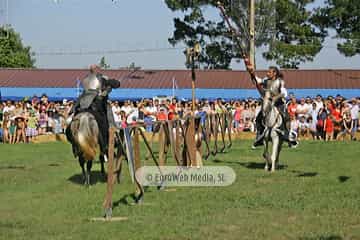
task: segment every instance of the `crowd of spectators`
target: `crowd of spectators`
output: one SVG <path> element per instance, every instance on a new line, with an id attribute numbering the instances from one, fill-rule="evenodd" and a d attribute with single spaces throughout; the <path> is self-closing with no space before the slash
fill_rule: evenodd
<path id="1" fill-rule="evenodd" d="M 25 99 L 17 102 L 9 101 L 2 102 L 0 105 L 0 122 L 1 126 L 0 134 L 3 143 L 24 143 L 31 142 L 33 138 L 39 135 L 59 134 L 64 133 L 65 126 L 65 121 L 72 106 L 73 102 L 67 102 L 65 98 L 62 102 L 48 102 L 48 96 L 44 95 L 40 98 L 35 96 L 31 99 Z"/>
<path id="2" fill-rule="evenodd" d="M 355 141 L 355 134 L 359 129 L 359 112 L 360 98 L 347 100 L 340 96 L 323 98 L 320 94 L 315 98 L 309 97 L 298 99 L 292 94 L 287 101 L 287 110 L 291 119 L 290 130 L 300 139 L 314 139 L 325 140 L 344 139 L 347 135 Z M 65 100 L 58 102 L 50 102 L 47 96 L 43 95 L 39 98 L 35 96 L 18 102 L 6 101 L 0 104 L 0 134 L 3 143 L 12 143 L 31 142 L 33 138 L 39 135 L 56 134 L 64 133 L 66 126 L 66 120 L 74 102 Z M 126 127 L 140 122 L 145 124 L 147 131 L 152 131 L 153 121 L 172 120 L 178 118 L 182 119 L 191 113 L 191 101 L 180 101 L 176 99 L 160 100 L 155 98 L 138 101 L 126 101 L 122 102 L 116 101 L 111 102 L 114 119 L 117 127 Z M 207 114 L 220 113 L 230 110 L 234 118 L 232 129 L 233 133 L 248 132 L 256 132 L 255 119 L 261 108 L 261 101 L 257 99 L 236 100 L 227 102 L 219 99 L 213 101 L 205 100 L 197 100 L 195 105 L 197 115 L 204 119 Z"/>
<path id="3" fill-rule="evenodd" d="M 309 97 L 299 99 L 299 101 L 296 100 L 295 96 L 291 96 L 288 106 L 288 110 L 291 121 L 291 131 L 298 135 L 298 139 L 306 139 L 310 138 L 329 141 L 343 139 L 347 136 L 352 140 L 356 140 L 355 135 L 359 128 L 359 113 L 360 99 L 353 98 L 348 100 L 339 95 L 335 97 L 330 96 L 325 98 L 319 95 L 313 99 Z"/>

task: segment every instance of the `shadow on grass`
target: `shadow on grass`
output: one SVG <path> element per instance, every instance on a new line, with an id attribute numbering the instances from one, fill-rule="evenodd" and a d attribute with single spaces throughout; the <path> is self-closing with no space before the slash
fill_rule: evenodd
<path id="1" fill-rule="evenodd" d="M 265 163 L 253 162 L 246 162 L 244 163 L 237 163 L 240 165 L 246 168 L 251 169 L 264 169 L 265 165 Z M 281 170 L 285 169 L 289 166 L 285 165 L 281 165 L 281 163 L 279 166 L 278 164 L 276 169 Z"/>
<path id="2" fill-rule="evenodd" d="M 304 172 L 306 173 L 299 174 L 298 177 L 314 177 L 318 175 L 318 173 L 316 172 Z"/>
<path id="3" fill-rule="evenodd" d="M 346 176 L 339 176 L 338 178 L 339 182 L 343 183 L 350 179 L 350 177 Z"/>
<path id="4" fill-rule="evenodd" d="M 228 161 L 223 161 L 216 159 L 215 160 L 211 160 L 215 163 L 232 164 L 237 164 L 242 166 L 243 167 L 250 169 L 264 169 L 265 165 L 265 162 L 246 162 Z M 288 167 L 288 165 L 284 165 L 280 164 L 281 165 L 277 165 L 277 169 L 280 170 L 287 169 Z"/>
<path id="5" fill-rule="evenodd" d="M 310 237 L 302 237 L 298 239 L 300 240 L 342 240 L 343 238 L 339 236 L 332 235 L 330 236 L 326 236 Z"/>
<path id="6" fill-rule="evenodd" d="M 53 164 L 49 164 L 48 166 L 53 167 L 58 167 L 62 165 L 54 163 Z"/>
<path id="7" fill-rule="evenodd" d="M 104 177 L 100 171 L 92 171 L 91 174 L 91 183 L 92 185 L 94 184 L 101 183 L 105 183 L 107 182 L 107 178 L 106 174 Z M 68 182 L 69 181 L 75 184 L 84 185 L 84 179 L 82 173 L 78 174 L 76 174 L 68 178 Z"/>
<path id="8" fill-rule="evenodd" d="M 297 177 L 314 177 L 318 175 L 318 173 L 316 172 L 305 172 L 294 170 L 290 171 L 291 172 L 297 174 Z"/>
<path id="9" fill-rule="evenodd" d="M 0 170 L 25 170 L 25 166 L 16 166 L 11 165 L 7 166 L 0 166 Z"/>
<path id="10" fill-rule="evenodd" d="M 134 193 L 130 194 L 127 194 L 122 197 L 122 198 L 117 201 L 113 203 L 113 208 L 119 207 L 121 205 L 125 205 L 129 206 L 133 204 L 134 202 L 135 204 L 136 198 L 136 197 Z M 129 197 L 132 200 L 130 201 L 129 202 Z"/>
<path id="11" fill-rule="evenodd" d="M 218 159 L 214 159 L 213 161 L 212 159 L 212 162 L 216 163 L 220 163 L 224 162 Z M 229 162 L 228 161 L 228 163 L 229 163 Z M 235 162 L 234 161 L 234 163 L 235 163 Z"/>

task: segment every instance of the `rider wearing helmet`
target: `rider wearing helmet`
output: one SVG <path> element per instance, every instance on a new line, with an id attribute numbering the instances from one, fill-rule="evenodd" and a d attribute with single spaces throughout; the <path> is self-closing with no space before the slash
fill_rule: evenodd
<path id="1" fill-rule="evenodd" d="M 70 122 L 72 121 L 72 117 L 81 112 L 88 112 L 92 114 L 95 118 L 99 127 L 99 141 L 100 149 L 101 153 L 107 155 L 108 139 L 108 132 L 109 126 L 115 126 L 115 124 L 111 108 L 108 102 L 108 96 L 112 89 L 120 87 L 120 81 L 114 79 L 110 79 L 106 76 L 102 74 L 99 66 L 94 64 L 90 66 L 90 72 L 81 82 L 84 90 L 83 91 L 76 103 L 71 110 L 69 114 L 71 117 L 66 121 L 69 123 L 66 131 L 66 135 L 69 142 L 73 143 L 73 140 L 70 128 Z M 73 152 L 76 157 L 78 154 L 78 149 L 75 147 L 73 147 Z"/>
<path id="2" fill-rule="evenodd" d="M 285 100 L 287 96 L 287 91 L 283 77 L 278 68 L 273 66 L 269 67 L 268 71 L 265 78 L 263 80 L 255 75 L 255 71 L 252 65 L 246 65 L 247 69 L 250 74 L 253 81 L 256 85 L 262 97 L 264 97 L 265 90 L 270 91 L 272 101 L 279 111 L 283 119 L 283 123 L 281 127 L 283 132 L 282 136 L 283 140 L 288 142 L 290 146 L 296 147 L 298 143 L 296 141 L 289 139 L 289 134 L 290 120 L 289 115 L 287 111 Z M 255 141 L 252 148 L 263 144 L 264 132 L 263 115 L 260 111 L 256 118 L 256 123 L 257 133 Z"/>

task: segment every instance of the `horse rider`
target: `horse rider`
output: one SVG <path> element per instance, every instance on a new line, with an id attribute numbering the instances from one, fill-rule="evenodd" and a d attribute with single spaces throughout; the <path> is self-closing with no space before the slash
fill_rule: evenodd
<path id="1" fill-rule="evenodd" d="M 285 83 L 281 74 L 278 68 L 273 66 L 269 67 L 266 77 L 262 79 L 256 76 L 254 68 L 251 64 L 246 64 L 247 70 L 249 73 L 253 82 L 255 83 L 260 93 L 262 98 L 263 98 L 266 90 L 270 92 L 272 97 L 272 101 L 279 111 L 283 119 L 283 123 L 280 129 L 283 131 L 282 138 L 284 141 L 288 142 L 290 147 L 295 147 L 299 144 L 297 141 L 293 140 L 289 137 L 290 119 L 286 106 L 285 98 L 287 97 L 287 90 L 285 87 Z M 264 132 L 265 128 L 263 122 L 264 116 L 260 111 L 256 118 L 256 123 L 257 135 L 252 147 L 253 149 L 263 144 Z M 244 61 L 247 63 L 249 61 Z"/>
<path id="2" fill-rule="evenodd" d="M 89 112 L 94 116 L 97 123 L 99 127 L 99 142 L 101 154 L 107 155 L 108 141 L 108 131 L 109 127 L 115 126 L 115 122 L 113 116 L 112 110 L 110 105 L 108 102 L 108 96 L 112 89 L 120 87 L 120 81 L 115 79 L 110 79 L 105 75 L 102 74 L 99 66 L 94 64 L 90 66 L 90 72 L 81 82 L 84 90 L 71 110 L 70 109 L 69 116 L 70 116 L 67 120 L 68 125 L 66 130 L 66 134 L 68 141 L 72 143 L 73 147 L 73 152 L 75 156 L 78 156 L 78 151 L 77 147 L 73 144 L 73 140 L 70 128 L 70 124 L 74 116 L 82 112 Z"/>

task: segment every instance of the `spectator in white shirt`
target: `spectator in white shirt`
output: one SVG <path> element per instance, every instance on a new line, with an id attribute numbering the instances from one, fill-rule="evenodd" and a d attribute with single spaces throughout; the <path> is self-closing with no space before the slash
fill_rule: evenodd
<path id="1" fill-rule="evenodd" d="M 112 109 L 114 120 L 116 126 L 119 127 L 121 126 L 121 122 L 120 113 L 121 109 L 118 102 L 116 100 L 112 105 Z"/>
<path id="2" fill-rule="evenodd" d="M 318 111 L 317 106 L 315 102 L 313 102 L 312 105 L 309 116 L 309 119 L 311 116 L 312 120 L 312 121 L 315 125 L 316 127 L 317 121 L 317 117 L 319 112 Z"/>
<path id="3" fill-rule="evenodd" d="M 7 101 L 6 104 L 6 105 L 3 109 L 3 113 L 12 113 L 15 109 L 15 105 L 13 105 L 11 101 Z"/>
<path id="4" fill-rule="evenodd" d="M 151 118 L 152 121 L 156 121 L 156 117 L 157 109 L 153 104 L 153 102 L 154 101 L 150 100 L 145 108 L 145 116 L 149 118 Z"/>
<path id="5" fill-rule="evenodd" d="M 317 122 L 316 120 L 314 121 L 312 116 L 311 115 L 308 119 L 309 132 L 311 133 L 313 140 L 317 139 Z"/>
<path id="6" fill-rule="evenodd" d="M 359 115 L 359 104 L 356 98 L 352 98 L 351 100 L 351 104 L 349 104 L 351 117 L 352 121 L 352 127 L 353 125 L 352 132 L 352 140 L 355 140 L 355 135 L 358 129 Z"/>
<path id="7" fill-rule="evenodd" d="M 299 129 L 299 140 L 300 138 L 300 137 L 304 137 L 306 139 L 308 137 L 309 133 L 309 126 L 307 122 L 306 121 L 305 116 L 302 116 L 299 121 L 298 125 Z"/>
<path id="8" fill-rule="evenodd" d="M 305 105 L 306 105 L 308 110 L 307 117 L 307 118 L 311 115 L 312 105 L 313 102 L 311 98 L 310 97 L 306 97 L 305 101 Z"/>
<path id="9" fill-rule="evenodd" d="M 129 108 L 130 110 L 127 115 L 127 123 L 130 124 L 131 124 L 137 121 L 139 116 L 139 113 L 138 108 L 133 105 L 133 103 L 130 103 Z"/>
<path id="10" fill-rule="evenodd" d="M 319 112 L 321 108 L 322 109 L 324 107 L 323 100 L 321 96 L 322 95 L 317 95 L 315 101 L 314 101 L 316 104 L 316 108 L 317 112 Z"/>
<path id="11" fill-rule="evenodd" d="M 121 111 L 124 111 L 126 115 L 129 115 L 132 110 L 132 108 L 130 104 L 130 101 L 128 100 L 126 101 L 125 101 L 123 106 L 121 107 Z"/>
<path id="12" fill-rule="evenodd" d="M 310 110 L 308 105 L 305 105 L 305 99 L 303 98 L 300 99 L 300 104 L 298 104 L 296 112 L 297 113 L 298 119 L 299 119 L 304 116 L 305 118 L 309 111 Z"/>

